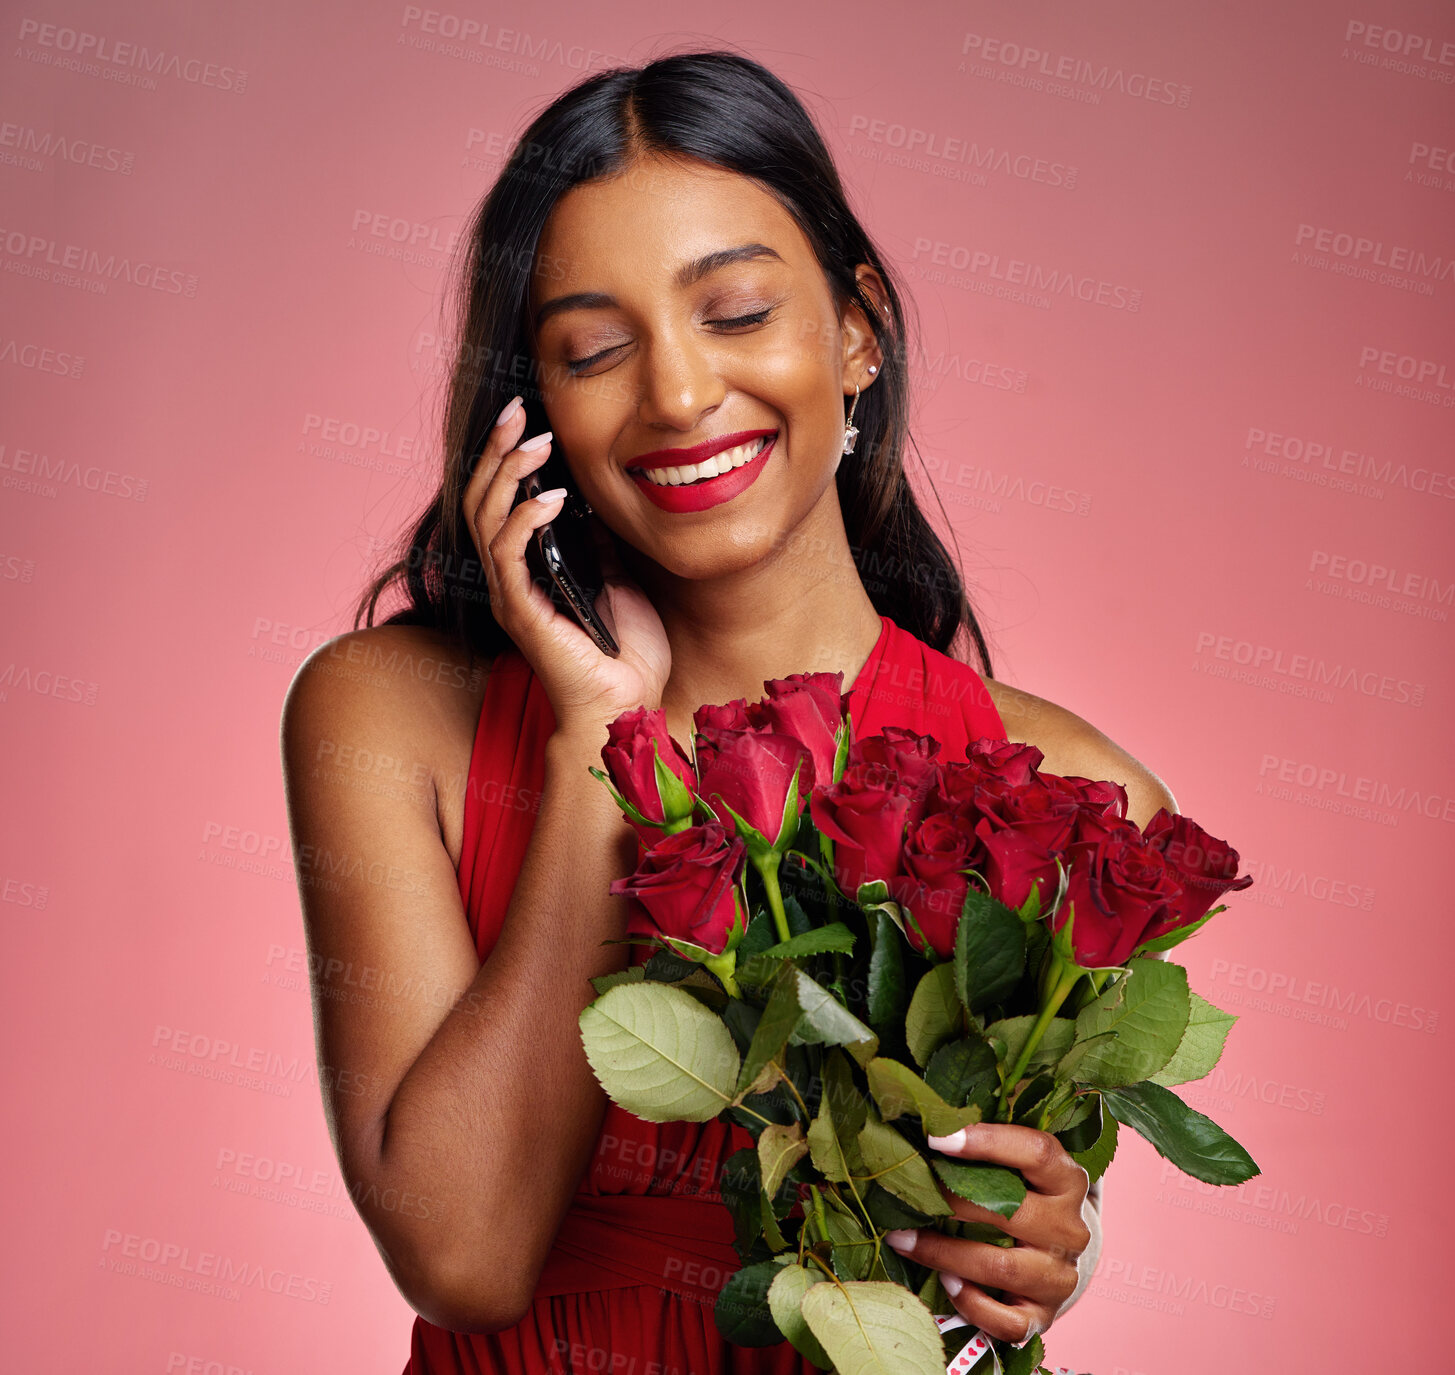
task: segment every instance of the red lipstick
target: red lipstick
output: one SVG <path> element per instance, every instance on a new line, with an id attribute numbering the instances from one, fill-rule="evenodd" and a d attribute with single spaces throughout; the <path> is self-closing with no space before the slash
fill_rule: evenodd
<path id="1" fill-rule="evenodd" d="M 677 513 L 700 511 L 729 500 L 751 486 L 763 469 L 775 446 L 777 432 L 773 429 L 737 432 L 706 441 L 689 448 L 659 450 L 637 457 L 628 467 L 628 474 L 653 504 L 666 511 Z M 640 469 L 685 466 L 703 462 L 712 455 L 764 437 L 768 441 L 751 460 L 714 477 L 680 485 L 655 484 Z"/>
<path id="2" fill-rule="evenodd" d="M 683 466 L 701 463 L 713 454 L 777 432 L 771 428 L 735 432 L 703 441 L 694 446 L 656 450 L 639 456 L 628 465 L 628 470 L 635 468 L 653 468 L 665 466 Z"/>

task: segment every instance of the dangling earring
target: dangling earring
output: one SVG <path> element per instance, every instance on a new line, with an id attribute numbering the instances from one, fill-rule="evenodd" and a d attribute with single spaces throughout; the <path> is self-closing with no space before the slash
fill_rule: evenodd
<path id="1" fill-rule="evenodd" d="M 854 398 L 846 422 L 844 434 L 842 453 L 847 456 L 853 452 L 859 431 L 852 423 L 854 413 L 859 395 L 860 389 L 856 383 Z"/>

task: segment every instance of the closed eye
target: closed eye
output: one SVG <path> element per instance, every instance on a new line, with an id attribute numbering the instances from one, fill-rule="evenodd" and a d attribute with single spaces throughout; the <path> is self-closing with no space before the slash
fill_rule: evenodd
<path id="1" fill-rule="evenodd" d="M 624 346 L 618 345 L 601 351 L 586 358 L 573 360 L 568 359 L 565 364 L 568 370 L 574 373 L 578 373 Z"/>
<path id="2" fill-rule="evenodd" d="M 764 322 L 771 315 L 773 307 L 769 307 L 752 314 L 728 319 L 713 320 L 706 322 L 715 325 L 730 327 L 740 327 Z"/>
<path id="3" fill-rule="evenodd" d="M 710 320 L 705 323 L 721 328 L 732 329 L 748 327 L 763 323 L 770 317 L 776 307 L 768 307 L 759 311 L 738 317 Z M 565 365 L 571 373 L 578 373 L 607 357 L 627 345 L 616 345 L 582 359 L 566 360 Z"/>

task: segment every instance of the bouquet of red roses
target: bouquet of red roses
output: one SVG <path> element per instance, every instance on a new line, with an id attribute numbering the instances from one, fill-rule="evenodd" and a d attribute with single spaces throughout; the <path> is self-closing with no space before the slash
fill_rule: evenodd
<path id="1" fill-rule="evenodd" d="M 1121 785 L 1041 772 L 1036 747 L 988 739 L 971 742 L 963 760 L 942 760 L 937 740 L 895 727 L 855 742 L 840 672 L 768 681 L 763 700 L 700 708 L 691 758 L 668 736 L 662 711 L 636 708 L 613 721 L 599 771 L 640 840 L 638 869 L 609 890 L 633 900 L 626 938 L 659 947 L 645 963 L 593 980 L 598 996 L 579 1016 L 591 1068 L 615 1103 L 648 1121 L 729 1119 L 749 1129 L 757 1144 L 728 1158 L 721 1184 L 742 1265 L 721 1290 L 714 1316 L 728 1341 L 749 1347 L 787 1340 L 816 1367 L 841 1371 L 882 1369 L 938 1375 L 969 1339 L 989 1345 L 972 1327 L 942 1331 L 935 1318 L 957 1317 L 937 1273 L 881 1243 L 887 1229 L 928 1226 L 1009 1246 L 1004 1232 L 955 1217 L 941 1187 L 1010 1219 L 1027 1193 L 1018 1171 L 944 1157 L 925 1143 L 977 1121 L 1026 1124 L 1053 1133 L 1095 1180 L 1113 1159 L 1119 1123 L 1135 1129 L 1181 1170 L 1212 1184 L 1236 1185 L 1259 1172 L 1244 1149 L 1169 1089 L 1211 1072 L 1234 1019 L 1189 991 L 1185 969 L 1160 957 L 1217 913 L 1221 895 L 1247 886 L 1236 852 L 1183 816 L 1160 811 L 1143 830 L 1128 820 Z M 1011 1374 L 1039 1369 L 1041 1339 L 1020 1348 L 998 1341 L 984 1359 Z"/>

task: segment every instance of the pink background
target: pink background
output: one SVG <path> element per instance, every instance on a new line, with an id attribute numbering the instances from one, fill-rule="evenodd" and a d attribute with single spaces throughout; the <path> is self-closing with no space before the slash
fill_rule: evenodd
<path id="1" fill-rule="evenodd" d="M 1455 57 L 1455 14 L 1439 3 L 1185 7 L 1156 4 L 677 5 L 667 34 L 661 5 L 414 8 L 401 4 L 11 6 L 1 51 L 0 600 L 6 625 L 0 703 L 11 788 L 0 854 L 6 959 L 8 1243 L 1 1252 L 9 1369 L 398 1372 L 411 1319 L 339 1185 L 321 1110 L 276 741 L 282 695 L 305 652 L 337 633 L 377 553 L 428 495 L 439 382 L 439 295 L 448 246 L 529 114 L 592 67 L 727 41 L 774 67 L 819 117 L 866 223 L 909 280 L 924 327 L 917 423 L 997 653 L 998 675 L 1083 714 L 1167 779 L 1184 810 L 1240 847 L 1258 883 L 1185 952 L 1196 989 L 1240 1017 L 1222 1066 L 1186 1095 L 1247 1143 L 1265 1174 L 1235 1193 L 1195 1187 L 1133 1138 L 1109 1178 L 1104 1259 L 1092 1293 L 1055 1329 L 1053 1356 L 1099 1375 L 1354 1367 L 1362 1343 L 1388 1368 L 1437 1368 L 1450 1235 L 1448 1065 L 1455 1012 L 1435 859 L 1455 837 L 1450 741 L 1455 456 L 1455 153 Z M 1010 295 L 1015 262 L 1069 275 L 1080 293 Z M 206 1255 L 225 1255 L 253 1278 L 223 1296 L 194 1287 Z M 118 43 L 181 59 L 148 76 Z M 437 33 L 465 16 L 484 30 L 452 47 Z M 981 171 L 966 156 L 970 142 L 1012 156 Z"/>

